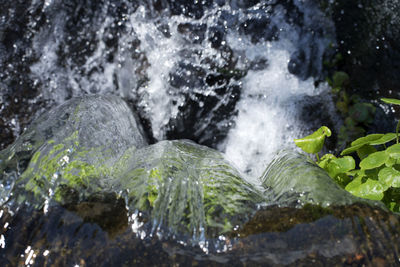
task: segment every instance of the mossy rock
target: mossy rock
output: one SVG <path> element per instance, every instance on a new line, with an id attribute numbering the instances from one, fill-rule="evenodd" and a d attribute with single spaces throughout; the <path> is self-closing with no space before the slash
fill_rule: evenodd
<path id="1" fill-rule="evenodd" d="M 0 204 L 6 203 L 11 195 L 19 203 L 27 201 L 37 208 L 46 205 L 54 199 L 62 203 L 67 199 L 63 192 L 72 191 L 78 192 L 76 201 L 84 199 L 88 195 L 102 190 L 109 174 L 111 166 L 118 160 L 128 147 L 132 149 L 144 147 L 147 143 L 135 116 L 123 100 L 114 96 L 106 96 L 90 95 L 79 98 L 74 98 L 59 106 L 43 114 L 8 148 L 0 152 L 0 175 L 3 185 L 0 190 Z"/>
<path id="2" fill-rule="evenodd" d="M 120 178 L 120 187 L 127 191 L 128 205 L 131 210 L 137 209 L 143 212 L 148 212 L 149 216 L 154 223 L 156 227 L 166 226 L 175 233 L 185 233 L 197 239 L 207 237 L 214 237 L 230 231 L 235 227 L 239 227 L 249 219 L 256 210 L 258 204 L 265 201 L 260 192 L 251 184 L 245 181 L 237 170 L 230 165 L 218 151 L 185 140 L 181 141 L 163 141 L 145 148 L 126 153 L 114 170 L 114 175 Z"/>

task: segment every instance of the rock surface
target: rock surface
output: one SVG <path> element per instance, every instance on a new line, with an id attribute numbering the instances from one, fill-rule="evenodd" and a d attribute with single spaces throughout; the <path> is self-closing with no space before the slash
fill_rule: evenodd
<path id="1" fill-rule="evenodd" d="M 377 203 L 356 198 L 337 186 L 322 169 L 307 160 L 305 156 L 292 152 L 282 151 L 269 166 L 258 184 L 250 184 L 218 151 L 187 141 L 162 141 L 152 145 L 147 144 L 133 115 L 123 101 L 115 97 L 90 96 L 80 99 L 76 98 L 44 114 L 9 148 L 1 152 L 0 261 L 1 266 L 33 265 L 38 266 L 68 266 L 78 264 L 83 266 L 138 265 L 254 265 L 341 265 L 345 264 L 368 265 L 395 265 L 398 261 L 400 224 L 399 218 Z"/>

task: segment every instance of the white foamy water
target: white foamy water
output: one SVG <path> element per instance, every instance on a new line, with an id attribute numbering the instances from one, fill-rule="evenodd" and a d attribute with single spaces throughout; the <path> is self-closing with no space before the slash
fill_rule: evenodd
<path id="1" fill-rule="evenodd" d="M 198 95 L 218 97 L 219 101 L 213 109 L 225 105 L 229 96 L 218 96 L 215 85 L 208 85 L 188 70 L 182 74 L 177 66 L 181 63 L 211 71 L 225 68 L 227 62 L 236 62 L 235 69 L 245 70 L 246 75 L 239 80 L 231 79 L 228 85 L 237 85 L 241 87 L 241 94 L 235 108 L 234 126 L 230 130 L 225 140 L 218 146 L 238 168 L 252 177 L 258 177 L 276 152 L 287 146 L 294 146 L 292 140 L 314 129 L 308 129 L 299 121 L 295 103 L 306 97 L 324 93 L 326 86 L 316 89 L 312 78 L 303 81 L 289 72 L 288 65 L 291 55 L 299 49 L 303 52 L 306 61 L 312 61 L 317 73 L 322 70 L 322 56 L 334 38 L 333 23 L 323 17 L 322 13 L 312 4 L 301 1 L 293 1 L 296 7 L 302 14 L 302 27 L 287 19 L 288 10 L 282 5 L 267 6 L 261 3 L 246 10 L 233 8 L 227 4 L 221 7 L 216 5 L 206 12 L 199 21 L 181 15 L 172 17 L 166 11 L 149 17 L 148 7 L 141 6 L 117 21 L 106 12 L 108 3 L 103 7 L 101 12 L 93 19 L 95 32 L 94 51 L 84 58 L 84 64 L 74 63 L 71 56 L 60 60 L 59 50 L 68 49 L 61 45 L 66 37 L 65 12 L 54 13 L 49 26 L 37 34 L 34 43 L 34 49 L 39 56 L 38 62 L 31 66 L 32 77 L 43 85 L 42 95 L 60 104 L 70 97 L 88 93 L 115 94 L 134 101 L 150 121 L 153 136 L 158 140 L 165 139 L 167 126 L 171 119 L 176 119 L 185 101 L 182 93 L 187 93 L 191 99 L 197 99 Z M 264 16 L 267 20 L 270 28 L 275 28 L 278 39 L 252 41 L 252 34 L 245 34 L 238 29 L 248 21 L 257 20 Z M 213 48 L 207 36 L 213 26 L 222 24 L 226 32 L 226 37 L 221 43 L 233 51 L 232 61 L 224 59 L 224 51 Z M 178 32 L 178 25 L 183 23 L 206 24 L 205 39 L 194 42 L 189 38 L 198 38 Z M 172 73 L 182 78 L 196 80 L 190 85 L 185 85 L 178 88 L 172 86 Z M 107 46 L 105 39 L 114 37 L 117 33 L 117 44 L 114 50 Z M 46 10 L 52 12 L 53 1 L 46 1 Z M 249 67 L 252 62 L 267 62 L 256 68 Z M 125 29 L 116 33 L 109 30 L 122 25 Z M 222 127 L 228 123 L 226 119 L 217 124 Z M 160 30 L 161 26 L 167 27 L 168 34 Z M 327 25 L 322 28 L 323 33 L 316 33 L 321 29 L 322 25 Z"/>
<path id="2" fill-rule="evenodd" d="M 258 178 L 262 173 L 266 166 L 278 151 L 288 147 L 296 148 L 293 142 L 293 138 L 298 138 L 303 134 L 305 129 L 301 126 L 297 119 L 295 101 L 300 99 L 307 95 L 311 96 L 322 93 L 328 87 L 315 89 L 313 78 L 303 81 L 288 72 L 287 65 L 289 58 L 289 51 L 283 48 L 285 46 L 277 42 L 272 44 L 265 52 L 269 61 L 268 67 L 262 70 L 249 72 L 247 76 L 243 79 L 243 92 L 240 100 L 237 106 L 238 114 L 235 127 L 230 132 L 225 144 L 226 148 L 225 153 L 227 158 L 234 162 L 240 170 L 248 174 L 249 177 Z"/>

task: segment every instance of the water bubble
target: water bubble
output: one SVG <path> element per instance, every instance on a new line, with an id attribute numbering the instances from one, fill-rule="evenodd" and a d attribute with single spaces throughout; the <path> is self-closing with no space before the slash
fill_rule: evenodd
<path id="1" fill-rule="evenodd" d="M 6 247 L 6 243 L 4 235 L 2 234 L 0 237 L 0 248 L 4 248 L 3 249 Z"/>

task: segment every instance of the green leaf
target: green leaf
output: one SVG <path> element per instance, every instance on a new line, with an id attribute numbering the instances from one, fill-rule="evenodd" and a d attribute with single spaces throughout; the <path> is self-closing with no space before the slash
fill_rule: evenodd
<path id="1" fill-rule="evenodd" d="M 360 169 L 356 169 L 358 170 L 353 170 L 346 172 L 347 175 L 352 176 L 357 178 L 361 178 L 366 176 L 365 173 L 365 171 Z"/>
<path id="2" fill-rule="evenodd" d="M 332 159 L 337 159 L 335 158 L 337 157 L 332 154 L 329 153 L 322 156 L 322 157 L 317 163 L 320 167 L 326 170 L 326 168 L 328 164 Z"/>
<path id="3" fill-rule="evenodd" d="M 367 157 L 367 156 L 376 152 L 378 151 L 372 146 L 370 145 L 363 145 L 357 150 L 357 154 L 361 160 L 362 160 Z"/>
<path id="4" fill-rule="evenodd" d="M 347 82 L 349 79 L 349 77 L 347 73 L 340 71 L 333 73 L 332 81 L 333 79 L 332 87 L 334 88 L 339 87 L 339 88 L 343 86 L 343 84 Z"/>
<path id="5" fill-rule="evenodd" d="M 352 142 L 351 145 L 352 146 L 354 146 L 362 144 L 371 144 L 369 143 L 378 140 L 384 136 L 384 134 L 371 134 L 364 137 L 359 138 Z"/>
<path id="6" fill-rule="evenodd" d="M 341 173 L 334 178 L 334 179 L 340 186 L 345 187 L 350 181 L 351 180 L 349 176 L 343 173 Z"/>
<path id="7" fill-rule="evenodd" d="M 363 146 L 365 145 L 363 144 L 357 144 L 359 145 L 352 146 L 343 150 L 340 155 L 343 155 L 341 156 L 346 155 L 352 153 L 356 151 Z"/>
<path id="8" fill-rule="evenodd" d="M 354 159 L 350 156 L 346 156 L 342 158 L 333 159 L 327 164 L 326 169 L 330 176 L 334 178 L 335 177 L 340 174 L 343 174 L 355 168 L 355 163 Z"/>
<path id="9" fill-rule="evenodd" d="M 328 154 L 323 155 L 320 160 L 322 161 L 324 160 L 329 160 L 338 158 L 334 155 L 330 153 L 326 153 Z"/>
<path id="10" fill-rule="evenodd" d="M 369 179 L 364 183 L 361 182 L 361 178 L 354 180 L 348 184 L 345 188 L 345 189 L 354 195 L 363 198 L 365 198 L 373 200 L 380 200 L 383 198 L 384 194 L 385 188 L 380 182 L 375 180 Z"/>
<path id="11" fill-rule="evenodd" d="M 395 169 L 391 167 L 387 167 L 380 170 L 380 171 L 378 175 L 379 179 L 380 182 L 387 185 L 389 187 L 400 187 L 400 172 Z"/>
<path id="12" fill-rule="evenodd" d="M 372 143 L 374 143 L 381 139 L 386 135 L 382 134 L 371 134 L 364 137 L 359 138 L 352 142 L 350 147 L 345 149 L 341 152 L 341 155 L 346 155 L 352 153 L 356 151 L 365 145 L 369 145 Z"/>
<path id="13" fill-rule="evenodd" d="M 386 166 L 391 167 L 397 163 L 397 160 L 391 157 L 388 157 L 388 158 L 385 163 Z"/>
<path id="14" fill-rule="evenodd" d="M 388 104 L 391 104 L 400 105 L 400 101 L 399 99 L 389 98 L 381 98 L 382 101 Z"/>
<path id="15" fill-rule="evenodd" d="M 389 205 L 388 204 L 390 210 L 395 212 L 399 212 L 399 205 L 395 202 L 390 202 Z"/>
<path id="16" fill-rule="evenodd" d="M 354 120 L 359 123 L 371 123 L 373 120 L 373 115 L 375 111 L 375 107 L 371 104 L 367 103 L 357 103 L 355 104 L 349 108 L 349 116 Z"/>
<path id="17" fill-rule="evenodd" d="M 388 158 L 388 156 L 386 153 L 386 151 L 379 151 L 371 154 L 360 162 L 360 167 L 367 170 L 376 168 L 384 164 Z"/>
<path id="18" fill-rule="evenodd" d="M 308 153 L 314 154 L 319 152 L 322 148 L 325 140 L 325 137 L 329 137 L 331 134 L 331 132 L 329 128 L 325 126 L 323 126 L 313 133 L 312 134 L 300 139 L 296 139 L 294 140 L 295 144 L 299 147 L 304 151 Z"/>
<path id="19" fill-rule="evenodd" d="M 353 192 L 357 190 L 357 189 L 362 183 L 362 177 L 358 177 L 354 178 L 350 183 L 349 182 L 345 188 L 345 190 L 346 190 L 351 193 L 353 194 Z"/>
<path id="20" fill-rule="evenodd" d="M 397 144 L 393 145 L 386 149 L 386 153 L 392 158 L 396 159 L 400 159 L 400 144 Z"/>
<path id="21" fill-rule="evenodd" d="M 376 140 L 369 143 L 371 145 L 379 145 L 384 144 L 388 142 L 392 141 L 396 139 L 396 133 L 388 133 L 384 135 L 380 138 Z"/>

